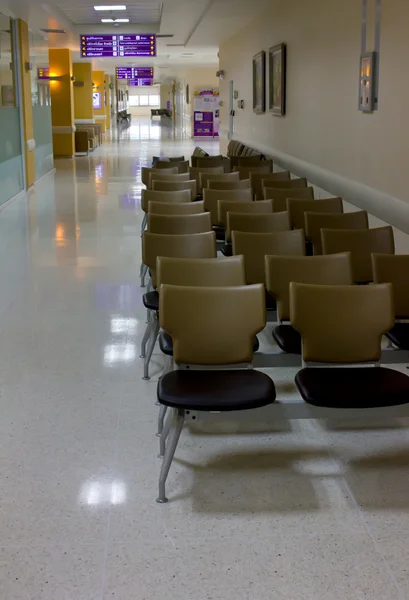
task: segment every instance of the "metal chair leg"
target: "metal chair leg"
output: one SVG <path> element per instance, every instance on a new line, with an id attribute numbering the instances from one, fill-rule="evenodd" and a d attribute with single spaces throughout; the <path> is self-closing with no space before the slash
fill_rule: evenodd
<path id="1" fill-rule="evenodd" d="M 149 343 L 144 363 L 144 375 L 143 380 L 150 380 L 149 373 L 149 365 L 158 336 L 160 327 L 159 325 L 159 321 L 157 313 L 152 312 L 152 325 L 151 327 Z"/>
<path id="2" fill-rule="evenodd" d="M 146 354 L 146 346 L 148 339 L 149 339 L 152 327 L 152 319 L 149 309 L 148 312 L 148 323 L 141 344 L 141 351 L 140 358 L 145 358 Z"/>
<path id="3" fill-rule="evenodd" d="M 158 458 L 163 458 L 166 450 L 166 443 L 172 424 L 175 414 L 173 409 L 168 414 L 167 418 L 164 425 L 162 432 L 160 436 L 160 441 Z"/>
<path id="4" fill-rule="evenodd" d="M 145 287 L 145 278 L 148 271 L 148 269 L 147 265 L 143 264 L 142 263 L 141 274 L 141 286 L 142 288 Z"/>
<path id="5" fill-rule="evenodd" d="M 158 431 L 156 435 L 157 437 L 161 437 L 164 427 L 164 421 L 168 407 L 164 405 L 160 405 L 158 420 Z M 163 456 L 163 453 L 161 453 L 161 456 Z"/>
<path id="6" fill-rule="evenodd" d="M 145 230 L 147 222 L 147 213 L 145 213 L 143 219 L 141 226 L 141 236 Z"/>
<path id="7" fill-rule="evenodd" d="M 176 417 L 174 421 L 174 425 L 171 431 L 168 444 L 167 443 L 159 479 L 159 495 L 157 499 L 157 503 L 164 503 L 168 502 L 166 495 L 166 481 L 174 456 L 180 436 L 184 424 L 185 412 L 183 409 L 178 409 Z"/>

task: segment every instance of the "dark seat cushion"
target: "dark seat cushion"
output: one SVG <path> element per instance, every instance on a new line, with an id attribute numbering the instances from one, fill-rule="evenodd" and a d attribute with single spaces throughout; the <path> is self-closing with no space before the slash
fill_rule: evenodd
<path id="1" fill-rule="evenodd" d="M 232 248 L 232 244 L 227 244 L 225 243 L 220 249 L 223 255 L 227 257 L 231 257 L 233 254 Z"/>
<path id="2" fill-rule="evenodd" d="M 143 295 L 143 303 L 146 308 L 151 310 L 158 311 L 159 309 L 159 293 L 156 291 L 152 291 Z"/>
<path id="3" fill-rule="evenodd" d="M 217 225 L 213 225 L 213 230 L 216 234 L 216 240 L 220 241 L 224 241 L 225 239 L 225 229 L 222 227 Z"/>
<path id="4" fill-rule="evenodd" d="M 159 345 L 161 350 L 164 354 L 169 356 L 173 356 L 173 341 L 171 336 L 167 332 L 162 331 L 159 336 Z M 257 352 L 259 349 L 259 341 L 257 337 L 254 339 L 253 352 Z"/>
<path id="5" fill-rule="evenodd" d="M 274 339 L 278 345 L 284 352 L 289 353 L 301 355 L 302 349 L 301 339 L 301 335 L 290 325 L 279 325 L 273 329 L 272 333 Z"/>
<path id="6" fill-rule="evenodd" d="M 277 306 L 275 298 L 266 291 L 266 310 L 276 310 L 277 308 Z"/>
<path id="7" fill-rule="evenodd" d="M 295 382 L 304 400 L 308 403 L 316 406 L 338 408 L 368 408 L 390 406 L 404 404 L 409 402 L 409 376 L 394 370 L 380 367 L 342 368 L 325 368 L 315 367 L 303 369 L 296 375 Z"/>
<path id="8" fill-rule="evenodd" d="M 275 383 L 265 374 L 255 370 L 218 370 L 214 371 L 192 370 L 176 370 L 165 375 L 158 381 L 157 396 L 160 403 L 175 408 L 208 411 L 231 411 L 253 409 L 273 403 L 276 397 Z"/>
<path id="9" fill-rule="evenodd" d="M 409 323 L 396 323 L 387 335 L 388 339 L 394 343 L 397 347 L 403 350 L 409 350 Z"/>

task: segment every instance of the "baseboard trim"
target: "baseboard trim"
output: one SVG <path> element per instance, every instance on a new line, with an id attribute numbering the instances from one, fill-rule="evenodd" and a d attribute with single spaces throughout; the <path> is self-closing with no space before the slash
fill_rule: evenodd
<path id="1" fill-rule="evenodd" d="M 23 190 L 2 204 L 0 206 L 0 212 L 16 201 L 24 197 L 28 193 L 24 190 Z"/>
<path id="2" fill-rule="evenodd" d="M 313 184 L 336 196 L 340 196 L 346 201 L 364 210 L 385 222 L 408 234 L 409 234 L 409 204 L 400 199 L 355 181 L 348 179 L 337 174 L 262 144 L 235 135 L 233 139 L 241 142 L 263 153 L 268 158 L 272 158 L 275 163 L 284 169 L 290 171 L 298 176 L 306 177 Z"/>
<path id="3" fill-rule="evenodd" d="M 36 180 L 33 186 L 34 187 L 41 183 L 47 178 L 50 176 L 55 174 L 56 173 L 56 169 L 54 168 L 48 172 L 41 177 Z"/>

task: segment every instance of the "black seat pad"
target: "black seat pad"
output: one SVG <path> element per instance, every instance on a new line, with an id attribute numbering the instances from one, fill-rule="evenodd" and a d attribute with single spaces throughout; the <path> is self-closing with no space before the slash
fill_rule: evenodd
<path id="1" fill-rule="evenodd" d="M 219 241 L 224 241 L 225 239 L 225 229 L 222 227 L 217 225 L 213 225 L 213 230 L 216 234 L 216 240 Z"/>
<path id="2" fill-rule="evenodd" d="M 214 371 L 198 370 L 176 370 L 165 375 L 158 381 L 157 396 L 160 403 L 175 408 L 209 411 L 231 411 L 253 409 L 273 403 L 276 397 L 275 383 L 265 374 L 255 370 L 218 370 Z"/>
<path id="3" fill-rule="evenodd" d="M 171 336 L 167 332 L 161 331 L 159 338 L 159 345 L 161 350 L 164 354 L 169 356 L 173 356 L 173 341 Z M 257 352 L 259 349 L 259 341 L 257 337 L 254 339 L 253 352 Z"/>
<path id="4" fill-rule="evenodd" d="M 294 354 L 301 355 L 302 351 L 301 335 L 290 325 L 279 325 L 273 329 L 272 333 L 274 339 L 278 345 L 284 352 Z"/>
<path id="5" fill-rule="evenodd" d="M 143 295 L 143 303 L 146 308 L 151 310 L 158 311 L 159 309 L 159 293 L 156 291 L 152 291 Z"/>
<path id="6" fill-rule="evenodd" d="M 389 339 L 399 348 L 403 350 L 409 350 L 409 323 L 396 323 L 387 335 L 388 339 Z"/>
<path id="7" fill-rule="evenodd" d="M 277 308 L 277 306 L 275 298 L 266 291 L 266 310 L 276 310 Z"/>
<path id="8" fill-rule="evenodd" d="M 225 243 L 220 249 L 223 255 L 227 257 L 233 256 L 232 245 L 233 244 L 229 244 Z"/>
<path id="9" fill-rule="evenodd" d="M 323 368 L 316 367 L 303 369 L 296 375 L 295 381 L 303 398 L 307 403 L 317 406 L 339 408 L 371 408 L 404 404 L 409 402 L 409 377 L 402 373 L 387 368 L 377 367 L 347 368 Z"/>

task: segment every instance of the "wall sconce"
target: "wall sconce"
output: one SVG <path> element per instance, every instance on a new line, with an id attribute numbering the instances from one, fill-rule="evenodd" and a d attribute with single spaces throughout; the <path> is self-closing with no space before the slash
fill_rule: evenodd
<path id="1" fill-rule="evenodd" d="M 86 84 L 82 81 L 74 81 L 74 87 L 84 87 L 85 85 Z"/>
<path id="2" fill-rule="evenodd" d="M 76 80 L 75 76 L 71 76 L 71 78 L 70 78 L 72 82 L 75 82 Z"/>
<path id="3" fill-rule="evenodd" d="M 50 75 L 49 77 L 49 81 L 61 81 L 62 79 L 62 77 L 60 76 Z"/>
<path id="4" fill-rule="evenodd" d="M 216 77 L 221 78 L 219 79 L 224 80 L 225 73 L 224 70 L 218 70 L 216 73 Z"/>

